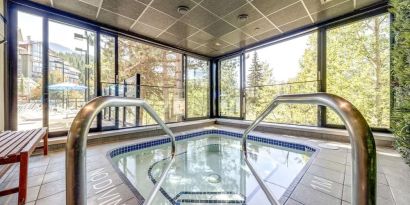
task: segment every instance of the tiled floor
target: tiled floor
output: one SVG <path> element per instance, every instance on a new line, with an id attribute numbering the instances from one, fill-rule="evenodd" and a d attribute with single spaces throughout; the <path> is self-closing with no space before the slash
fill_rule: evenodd
<path id="1" fill-rule="evenodd" d="M 350 204 L 351 182 L 351 158 L 349 145 L 344 143 L 325 141 L 339 147 L 339 150 L 321 149 L 316 157 L 285 204 L 289 205 L 311 204 L 315 205 Z M 87 150 L 88 204 L 137 204 L 136 200 L 133 194 L 116 173 L 106 157 L 106 153 L 113 148 L 148 139 L 139 139 L 100 145 L 90 146 Z M 34 156 L 30 158 L 29 171 L 27 204 L 34 205 L 65 205 L 65 153 L 61 151 L 51 153 L 47 156 Z M 410 198 L 410 167 L 406 165 L 395 150 L 386 148 L 378 148 L 377 162 L 378 166 L 377 203 L 381 205 L 388 205 L 392 204 L 403 205 L 409 204 Z M 5 179 L 1 179 L 0 189 L 8 188 L 16 186 L 18 182 L 18 167 L 16 166 Z M 17 204 L 17 194 L 0 197 L 0 204 Z M 282 136 L 307 143 L 317 144 L 325 142 L 323 141 L 289 136 Z M 267 133 L 258 133 L 265 136 L 275 136 Z M 232 129 L 224 127 L 222 129 Z M 221 128 L 219 125 L 214 127 Z"/>

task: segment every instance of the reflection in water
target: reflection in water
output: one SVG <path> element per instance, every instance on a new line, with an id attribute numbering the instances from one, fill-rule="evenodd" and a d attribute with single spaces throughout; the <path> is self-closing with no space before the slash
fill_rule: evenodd
<path id="1" fill-rule="evenodd" d="M 178 155 L 162 186 L 161 190 L 155 200 L 155 204 L 195 204 L 207 202 L 222 204 L 265 204 L 267 200 L 256 180 L 248 169 L 242 157 L 239 140 L 212 135 L 210 136 L 178 142 L 177 147 Z M 300 152 L 293 150 L 286 150 L 282 148 L 268 146 L 251 141 L 249 145 L 249 159 L 261 177 L 266 181 L 268 186 L 278 199 L 281 196 L 310 158 L 310 153 Z M 169 146 L 161 145 L 120 155 L 114 158 L 117 165 L 135 188 L 146 198 L 165 167 L 169 162 Z"/>

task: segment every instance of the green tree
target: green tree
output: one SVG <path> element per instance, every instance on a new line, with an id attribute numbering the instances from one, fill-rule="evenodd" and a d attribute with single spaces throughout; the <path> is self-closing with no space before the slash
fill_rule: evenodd
<path id="1" fill-rule="evenodd" d="M 135 97 L 135 78 L 136 74 L 141 74 L 141 98 L 145 99 L 157 112 L 166 122 L 182 121 L 184 113 L 183 87 L 182 76 L 182 55 L 177 53 L 123 38 L 119 38 L 119 79 L 120 83 L 127 86 L 127 93 L 123 93 L 121 88 L 120 93 L 129 97 Z M 148 114 L 142 111 L 140 116 L 135 116 L 134 108 L 127 108 L 126 114 L 129 122 L 134 122 L 134 118 L 138 117 L 142 120 L 144 124 L 153 124 L 154 122 Z"/>
<path id="2" fill-rule="evenodd" d="M 366 19 L 347 25 L 330 30 L 327 35 L 327 92 L 335 94 L 345 98 L 354 104 L 361 112 L 372 127 L 376 127 L 389 128 L 390 104 L 390 80 L 389 49 L 390 45 L 389 30 L 389 18 L 386 14 Z M 328 115 L 328 123 L 335 124 L 341 124 L 341 122 L 335 113 L 331 112 Z"/>
<path id="3" fill-rule="evenodd" d="M 238 56 L 233 58 L 221 61 L 220 68 L 220 113 L 222 116 L 239 117 L 240 113 L 240 61 Z"/>
<path id="4" fill-rule="evenodd" d="M 396 0 L 391 0 L 390 3 L 392 7 L 391 11 L 395 17 L 392 26 L 394 41 L 392 48 L 392 73 L 393 77 L 392 79 L 393 95 L 392 124 L 393 131 L 396 138 L 395 146 L 397 149 L 403 156 L 408 164 L 410 164 L 410 1 Z"/>
<path id="5" fill-rule="evenodd" d="M 192 57 L 188 57 L 187 62 L 187 72 L 186 76 L 187 90 L 186 89 L 187 95 L 187 117 L 190 118 L 200 117 L 204 117 L 208 116 L 209 112 L 209 65 L 208 61 L 204 60 L 197 59 Z"/>
<path id="6" fill-rule="evenodd" d="M 268 105 L 269 97 L 269 90 L 264 87 L 269 85 L 273 71 L 266 62 L 262 62 L 259 57 L 257 51 L 253 51 L 250 55 L 251 61 L 249 68 L 247 68 L 246 97 L 246 119 L 255 119 L 263 110 Z"/>

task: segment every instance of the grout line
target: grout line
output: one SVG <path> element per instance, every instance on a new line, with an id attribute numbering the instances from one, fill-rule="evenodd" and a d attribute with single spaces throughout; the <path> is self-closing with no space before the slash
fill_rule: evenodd
<path id="1" fill-rule="evenodd" d="M 357 0 L 353 0 L 353 5 L 354 11 L 357 7 Z"/>
<path id="2" fill-rule="evenodd" d="M 254 5 L 251 3 L 249 4 L 261 15 L 266 19 L 264 20 L 266 20 L 272 24 L 270 25 L 272 25 L 278 30 L 279 30 L 280 33 L 282 33 L 284 32 L 269 19 Z"/>
<path id="3" fill-rule="evenodd" d="M 50 164 L 50 161 L 52 160 L 48 160 L 47 166 L 43 176 L 43 180 L 42 178 L 40 185 L 38 186 L 40 186 L 35 200 L 33 201 L 36 203 L 38 202 L 36 201 L 40 199 L 38 198 L 41 190 L 42 189 L 44 180 L 47 173 L 47 170 Z M 47 157 L 49 157 L 48 155 Z"/>
<path id="4" fill-rule="evenodd" d="M 105 11 L 119 16 L 123 18 L 125 18 L 129 20 L 133 20 L 131 21 L 135 20 L 131 18 L 118 13 L 113 12 L 113 11 L 102 8 L 101 9 Z"/>
<path id="5" fill-rule="evenodd" d="M 267 14 L 267 16 L 269 16 L 273 14 L 277 13 L 281 11 L 297 4 L 298 3 L 300 2 L 296 1 L 295 2 L 281 8 L 272 12 L 272 13 Z"/>
<path id="6" fill-rule="evenodd" d="M 245 32 L 240 28 L 223 19 L 223 17 L 224 17 L 226 16 L 221 17 L 217 15 L 211 11 L 201 5 L 198 5 L 201 7 L 212 14 L 218 17 L 219 20 L 217 21 L 221 20 L 228 24 L 236 29 L 238 29 L 250 37 L 254 38 L 256 40 L 253 36 Z M 210 26 L 209 24 L 207 27 L 204 28 L 206 28 Z M 224 35 L 226 35 L 225 33 Z"/>
<path id="7" fill-rule="evenodd" d="M 96 19 L 98 19 L 99 14 L 102 7 L 103 1 L 104 0 L 100 0 L 100 4 L 99 4 L 96 16 Z"/>
<path id="8" fill-rule="evenodd" d="M 304 0 L 300 0 L 300 1 L 305 9 L 310 19 L 311 19 L 312 23 L 314 23 L 314 20 L 309 11 L 305 3 L 304 4 Z"/>
<path id="9" fill-rule="evenodd" d="M 281 25 L 279 25 L 279 27 L 283 27 L 284 26 L 295 22 L 305 18 L 309 16 L 307 15 L 296 19 L 294 19 L 294 20 Z"/>
<path id="10" fill-rule="evenodd" d="M 230 15 L 249 4 L 251 4 L 248 2 L 233 10 L 227 14 L 221 17 L 222 19 Z M 291 4 L 284 7 L 273 12 L 272 13 L 272 14 L 282 10 L 293 5 L 297 3 L 298 2 L 295 2 Z M 234 26 L 235 28 L 240 30 L 243 33 L 249 37 L 244 40 L 250 39 L 248 38 L 253 38 L 253 36 L 248 34 L 241 29 L 240 28 L 236 28 L 236 26 Z M 200 30 L 187 37 L 187 39 L 192 36 L 198 33 L 204 29 L 198 29 Z M 221 40 L 231 45 L 232 46 L 239 48 L 240 46 L 235 45 L 223 40 Z M 264 17 L 262 17 L 248 23 L 249 24 L 251 24 L 263 18 Z M 225 34 L 223 35 L 226 35 L 235 32 L 235 30 L 232 31 Z M 205 28 L 218 21 L 218 20 L 204 27 Z M 214 15 L 218 17 L 219 17 L 218 15 L 214 14 L 211 12 Z M 182 42 L 184 40 L 181 40 L 178 44 Z M 226 46 L 221 49 L 228 47 L 229 46 Z M 254 40 L 259 40 L 255 38 L 254 38 Z M 207 8 L 206 10 L 208 11 Z M 270 31 L 273 29 L 269 30 Z M 204 45 L 206 44 L 201 44 Z M 201 7 L 203 7 L 202 5 Z"/>
<path id="11" fill-rule="evenodd" d="M 193 3 L 196 3 L 196 6 L 200 6 L 203 9 L 207 11 L 218 18 L 219 19 L 211 23 L 206 26 L 202 27 L 205 28 L 206 28 L 219 21 L 220 20 L 222 20 L 229 24 L 231 24 L 222 19 L 223 17 L 227 16 L 237 10 L 243 7 L 246 3 L 240 7 L 231 12 L 226 15 L 222 17 L 221 17 L 210 11 L 206 8 L 199 4 L 203 2 L 202 1 L 198 3 L 195 2 Z M 186 25 L 188 25 L 198 29 L 198 31 L 197 31 L 183 39 L 176 44 L 178 45 L 192 36 L 193 36 L 202 31 L 203 32 L 208 33 L 203 30 L 204 29 L 198 28 L 189 24 Z M 217 38 L 221 41 L 229 45 L 233 45 L 232 44 L 226 41 L 219 38 Z M 202 46 L 204 46 L 208 43 L 201 44 L 197 42 L 195 42 L 201 45 L 195 48 L 196 49 Z M 230 26 L 232 26 L 236 29 L 226 34 L 228 34 L 235 31 L 237 29 L 240 29 L 233 25 Z M 249 35 L 245 33 L 246 35 L 251 36 Z M 224 35 L 226 35 L 225 33 Z"/>
<path id="12" fill-rule="evenodd" d="M 317 14 L 321 12 L 325 11 L 338 6 L 345 3 L 349 2 L 351 0 L 347 0 L 340 2 L 334 5 L 323 9 L 315 12 L 311 14 Z"/>
<path id="13" fill-rule="evenodd" d="M 247 3 L 241 6 L 227 14 L 222 17 L 221 17 L 210 11 L 206 8 L 199 4 L 203 2 L 202 1 L 198 3 L 194 2 L 198 6 L 199 6 L 210 13 L 218 18 L 219 19 L 211 23 L 206 26 L 203 27 L 206 28 L 210 26 L 220 20 L 222 20 L 227 23 L 234 27 L 234 28 L 239 29 L 242 33 L 243 31 L 239 28 L 237 28 L 237 27 L 222 19 L 223 18 L 229 15 L 237 10 L 238 10 L 247 4 Z M 197 27 L 198 31 L 187 37 L 186 38 L 187 41 L 188 39 L 188 38 L 202 31 L 206 33 L 208 33 L 203 30 L 204 29 L 198 28 Z M 230 43 L 219 38 L 220 41 L 227 43 L 227 44 L 233 46 L 237 46 Z M 195 42 L 199 44 L 201 45 L 195 48 L 196 49 L 202 46 L 204 46 L 208 43 L 201 44 L 197 42 Z M 244 32 L 248 37 L 252 37 L 252 36 Z M 185 40 L 185 39 L 184 39 L 177 43 L 179 44 Z M 225 34 L 224 35 L 234 32 L 235 30 L 232 31 Z M 197 28 L 194 26 L 190 25 L 191 26 Z M 190 24 L 186 24 L 188 25 Z M 192 41 L 194 42 L 196 41 Z"/>
<path id="14" fill-rule="evenodd" d="M 151 25 L 147 24 L 143 22 L 137 22 L 151 28 L 159 30 L 162 30 Z"/>
<path id="15" fill-rule="evenodd" d="M 191 8 L 189 10 L 186 14 L 182 15 L 171 24 L 155 37 L 156 38 L 157 38 L 164 33 L 170 28 L 174 25 L 181 19 L 185 16 L 189 14 L 195 7 L 199 5 L 199 3 L 203 2 L 202 1 L 200 2 Z"/>
<path id="16" fill-rule="evenodd" d="M 143 11 L 134 22 L 130 27 L 129 30 L 131 30 L 136 24 L 148 9 L 153 2 L 155 0 L 151 0 L 149 4 L 147 4 Z"/>

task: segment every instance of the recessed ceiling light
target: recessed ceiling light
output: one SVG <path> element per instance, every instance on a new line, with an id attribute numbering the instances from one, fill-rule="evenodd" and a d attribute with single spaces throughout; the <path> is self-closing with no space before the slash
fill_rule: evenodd
<path id="1" fill-rule="evenodd" d="M 188 13 L 189 9 L 189 7 L 185 6 L 178 6 L 177 8 L 177 12 L 182 15 L 184 15 Z"/>
<path id="2" fill-rule="evenodd" d="M 241 15 L 237 15 L 239 16 L 237 17 L 240 22 L 244 22 L 247 21 L 248 17 L 248 14 L 239 14 Z"/>

